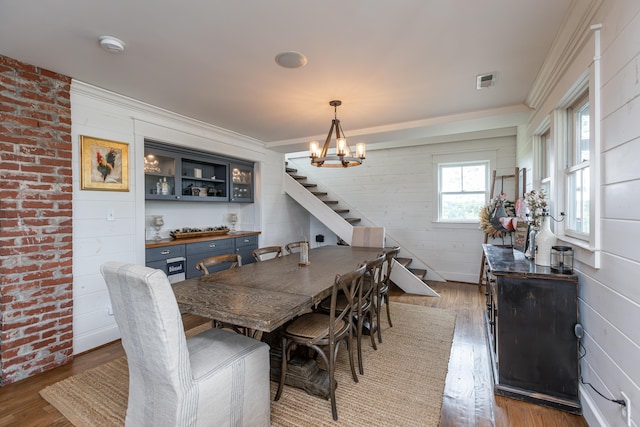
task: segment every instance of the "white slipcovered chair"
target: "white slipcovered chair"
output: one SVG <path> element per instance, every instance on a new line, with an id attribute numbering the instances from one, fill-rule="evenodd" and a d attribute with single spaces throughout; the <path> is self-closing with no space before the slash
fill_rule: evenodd
<path id="1" fill-rule="evenodd" d="M 218 329 L 210 329 L 189 339 L 185 337 L 181 315 L 168 278 L 161 270 L 117 262 L 109 262 L 102 265 L 101 271 L 109 289 L 114 315 L 120 331 L 129 366 L 129 395 L 125 426 L 177 426 L 270 426 L 269 347 L 264 343 L 241 335 Z"/>

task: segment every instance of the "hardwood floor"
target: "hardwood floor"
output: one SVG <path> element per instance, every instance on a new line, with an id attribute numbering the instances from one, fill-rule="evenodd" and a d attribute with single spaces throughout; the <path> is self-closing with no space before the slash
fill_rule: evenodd
<path id="1" fill-rule="evenodd" d="M 429 282 L 430 286 L 441 295 L 440 298 L 425 297 L 406 294 L 398 290 L 391 293 L 390 300 L 394 301 L 452 310 L 457 313 L 456 325 L 443 401 L 440 427 L 482 426 L 512 427 L 549 427 L 553 426 L 588 427 L 583 417 L 517 400 L 494 395 L 491 369 L 487 347 L 483 311 L 486 301 L 483 293 L 479 292 L 476 284 L 449 282 Z"/>
<path id="2" fill-rule="evenodd" d="M 406 294 L 393 289 L 389 298 L 393 301 L 454 310 L 457 314 L 456 326 L 443 402 L 441 421 L 441 427 L 481 426 L 572 427 L 588 427 L 582 417 L 512 399 L 493 396 L 491 374 L 486 345 L 482 311 L 484 306 L 484 296 L 475 285 L 451 282 L 431 282 L 430 286 L 440 294 L 440 299 Z M 11 385 L 0 388 L 0 426 L 67 426 L 71 425 L 62 415 L 39 396 L 38 391 L 50 384 L 124 355 L 124 351 L 119 343 L 112 343 L 75 357 L 72 363 Z M 185 328 L 189 329 L 207 320 L 202 318 L 186 315 L 184 319 Z"/>

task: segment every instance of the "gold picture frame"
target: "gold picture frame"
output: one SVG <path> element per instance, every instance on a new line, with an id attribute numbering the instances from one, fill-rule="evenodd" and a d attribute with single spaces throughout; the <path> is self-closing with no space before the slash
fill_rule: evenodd
<path id="1" fill-rule="evenodd" d="M 129 171 L 128 164 L 129 144 L 82 135 L 80 136 L 81 172 L 81 190 L 118 191 L 129 191 Z"/>

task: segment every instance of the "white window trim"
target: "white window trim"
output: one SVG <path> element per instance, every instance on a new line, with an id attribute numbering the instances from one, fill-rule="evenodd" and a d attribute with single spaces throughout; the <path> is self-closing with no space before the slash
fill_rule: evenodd
<path id="1" fill-rule="evenodd" d="M 596 38 L 598 38 L 596 56 L 591 66 L 578 80 L 564 97 L 560 101 L 553 113 L 553 126 L 554 140 L 566 142 L 568 126 L 572 126 L 567 117 L 567 109 L 576 102 L 588 88 L 591 120 L 590 129 L 591 140 L 590 147 L 590 219 L 589 228 L 590 232 L 588 236 L 579 236 L 566 229 L 564 221 L 557 223 L 555 232 L 559 240 L 571 245 L 574 249 L 574 255 L 577 261 L 584 263 L 594 268 L 600 268 L 601 248 L 601 210 L 600 181 L 601 167 L 600 162 L 601 132 L 600 128 L 601 118 L 599 54 L 599 30 Z M 556 206 L 566 207 L 567 175 L 567 144 L 561 143 L 556 151 L 558 158 L 555 164 L 555 172 L 557 185 L 553 193 Z M 561 207 L 560 212 L 566 210 Z"/>
<path id="2" fill-rule="evenodd" d="M 550 208 L 550 212 L 554 212 L 553 208 L 555 204 L 555 200 L 552 196 L 556 194 L 555 181 L 554 177 L 557 163 L 558 162 L 557 143 L 558 139 L 554 131 L 555 129 L 551 116 L 546 116 L 538 127 L 532 137 L 532 142 L 535 168 L 533 168 L 532 189 L 542 189 L 544 184 L 548 184 L 547 199 Z M 543 138 L 548 131 L 550 134 L 550 147 L 547 147 L 548 153 L 543 150 Z M 546 159 L 549 169 L 549 176 L 543 168 L 542 158 L 548 154 L 549 151 L 552 155 Z M 553 223 L 551 228 L 554 229 Z"/>
<path id="3" fill-rule="evenodd" d="M 490 202 L 488 199 L 490 192 L 491 179 L 490 177 L 491 171 L 494 170 L 497 160 L 497 149 L 489 150 L 474 150 L 454 152 L 439 153 L 432 156 L 432 165 L 434 189 L 433 196 L 432 222 L 436 228 L 440 227 L 445 228 L 453 226 L 457 229 L 463 228 L 474 229 L 478 229 L 479 217 L 474 221 L 439 221 L 439 165 L 447 163 L 456 163 L 488 161 L 487 186 L 487 198 L 486 203 Z"/>

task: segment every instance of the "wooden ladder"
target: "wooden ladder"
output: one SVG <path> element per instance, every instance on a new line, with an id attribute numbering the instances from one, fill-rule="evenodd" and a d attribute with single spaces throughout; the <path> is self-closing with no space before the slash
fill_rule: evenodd
<path id="1" fill-rule="evenodd" d="M 503 184 L 505 179 L 514 179 L 514 191 L 516 195 L 515 199 L 521 196 L 519 183 L 520 178 L 519 169 L 520 168 L 516 167 L 513 174 L 498 176 L 496 170 L 492 171 L 490 191 L 490 201 L 493 202 L 495 195 L 495 184 L 498 177 Z M 483 250 L 482 252 L 482 258 L 480 268 L 478 287 L 480 293 L 482 290 L 482 285 L 484 284 L 488 286 L 488 283 L 485 283 L 485 276 L 486 258 Z M 523 193 L 526 183 L 526 169 L 522 169 L 523 176 Z M 485 232 L 483 244 L 488 242 L 488 236 Z"/>

